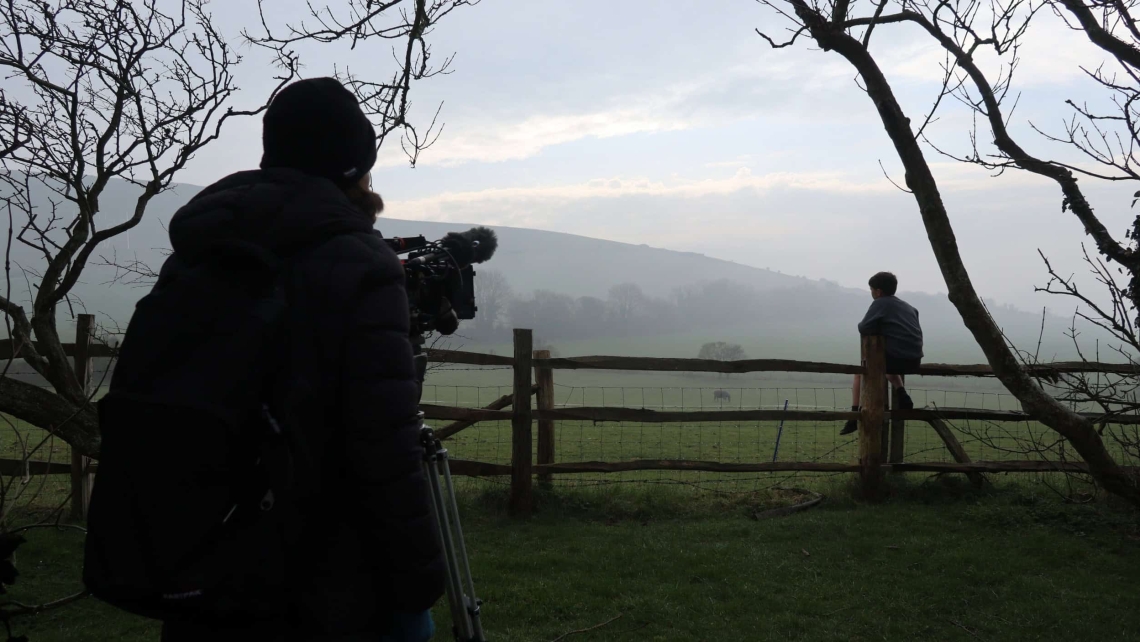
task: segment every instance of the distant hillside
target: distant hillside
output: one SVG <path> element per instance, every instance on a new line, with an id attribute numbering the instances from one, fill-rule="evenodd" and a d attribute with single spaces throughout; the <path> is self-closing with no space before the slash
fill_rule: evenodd
<path id="1" fill-rule="evenodd" d="M 597 239 L 558 232 L 495 226 L 501 244 L 494 258 L 482 267 L 509 274 L 511 285 L 518 291 L 546 289 L 571 295 L 604 297 L 611 286 L 620 283 L 636 283 L 650 296 L 667 296 L 677 286 L 722 279 L 738 282 L 759 290 L 814 285 L 815 281 L 696 254 Z M 387 236 L 423 235 L 437 238 L 450 231 L 469 229 L 473 224 L 450 224 L 382 218 L 376 226 Z"/>
<path id="2" fill-rule="evenodd" d="M 563 233 L 495 226 L 500 242 L 496 256 L 482 267 L 509 274 L 512 286 L 518 291 L 548 289 L 576 296 L 603 296 L 616 283 L 637 283 L 650 296 L 666 296 L 677 286 L 726 278 L 759 290 L 813 285 L 817 282 L 700 255 L 595 239 Z M 99 256 L 118 263 L 139 260 L 157 269 L 169 244 L 166 226 L 174 212 L 202 188 L 194 185 L 179 185 L 153 200 L 143 221 L 136 228 L 105 243 L 84 272 L 82 281 L 74 290 L 82 307 L 125 326 L 136 300 L 145 291 L 136 285 L 113 284 L 117 271 L 100 263 Z M 401 220 L 382 217 L 376 227 L 386 236 L 408 236 L 421 234 L 433 239 L 480 223 L 459 224 Z M 137 192 L 130 184 L 116 182 L 109 185 L 101 201 L 103 228 L 130 218 Z M 41 260 L 30 247 L 14 246 L 13 258 L 19 264 L 34 270 Z M 20 284 L 15 282 L 16 296 L 27 296 Z"/>
<path id="3" fill-rule="evenodd" d="M 716 281 L 731 281 L 757 293 L 761 301 L 772 301 L 758 314 L 751 312 L 744 318 L 714 319 L 708 330 L 709 340 L 718 340 L 725 333 L 718 327 L 732 327 L 732 337 L 750 333 L 768 338 L 754 344 L 815 346 L 812 357 L 850 358 L 850 335 L 870 298 L 866 291 L 747 266 L 702 255 L 595 239 L 563 233 L 495 226 L 500 242 L 494 259 L 480 268 L 504 273 L 517 296 L 527 297 L 536 289 L 548 290 L 575 298 L 592 296 L 603 300 L 613 285 L 633 282 L 649 297 L 668 299 L 677 287 Z M 146 291 L 144 286 L 115 283 L 116 270 L 99 262 L 99 256 L 121 263 L 137 260 L 158 268 L 169 244 L 166 226 L 174 212 L 202 188 L 181 185 L 153 201 L 143 222 L 137 228 L 106 243 L 92 260 L 76 288 L 76 308 L 96 312 L 102 325 L 126 327 L 136 300 Z M 976 361 L 980 355 L 946 296 L 903 292 L 903 296 L 920 308 L 931 346 L 931 356 L 945 360 Z M 992 307 L 994 315 L 1012 339 L 1024 347 L 1035 345 L 1042 317 L 1005 307 Z M 479 223 L 439 223 L 382 218 L 377 227 L 387 236 L 424 235 L 432 239 Z M 135 188 L 125 183 L 112 183 L 101 200 L 102 228 L 128 218 L 134 207 Z M 1044 354 L 1061 356 L 1072 353 L 1061 333 L 1066 323 L 1058 317 L 1048 318 Z M 16 246 L 12 257 L 18 265 L 38 273 L 42 261 L 31 248 Z M 13 278 L 13 298 L 26 300 L 22 278 Z"/>
<path id="4" fill-rule="evenodd" d="M 494 226 L 500 242 L 496 256 L 484 266 L 510 275 L 512 284 L 518 290 L 548 289 L 576 296 L 604 296 L 612 285 L 625 282 L 638 283 L 648 295 L 666 296 L 677 286 L 720 279 L 728 279 L 760 290 L 818 284 L 818 282 L 696 254 L 596 239 L 564 233 L 500 226 Z M 144 221 L 132 231 L 129 239 L 124 235 L 106 244 L 120 254 L 160 262 L 162 256 L 154 249 L 169 247 L 165 226 L 175 211 L 202 188 L 196 186 L 180 185 L 153 202 Z M 382 216 L 376 227 L 387 237 L 421 235 L 437 239 L 450 231 L 462 231 L 481 223 L 444 223 L 401 220 Z M 101 204 L 104 213 L 122 213 L 121 219 L 133 210 L 133 197 L 128 185 L 118 184 L 109 189 Z M 86 279 L 93 284 L 107 279 Z"/>

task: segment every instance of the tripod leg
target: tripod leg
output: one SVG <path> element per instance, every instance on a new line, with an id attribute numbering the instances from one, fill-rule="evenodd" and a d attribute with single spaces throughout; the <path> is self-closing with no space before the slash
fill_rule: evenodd
<path id="1" fill-rule="evenodd" d="M 439 529 L 440 541 L 444 553 L 447 576 L 446 591 L 449 601 L 453 623 L 458 641 L 466 642 L 472 639 L 473 632 L 464 600 L 460 572 L 448 517 L 448 502 L 443 493 L 440 482 L 440 474 L 437 467 L 438 461 L 433 457 L 431 461 L 426 461 L 424 466 L 431 492 L 432 508 Z"/>
<path id="2" fill-rule="evenodd" d="M 439 463 L 444 483 L 444 489 L 450 501 L 450 507 L 453 517 L 458 568 L 462 575 L 462 584 L 466 585 L 465 604 L 470 621 L 473 635 L 472 640 L 479 642 L 484 642 L 484 636 L 481 624 L 480 613 L 481 607 L 475 591 L 460 520 L 454 487 L 448 464 L 447 450 L 443 450 L 440 454 Z"/>

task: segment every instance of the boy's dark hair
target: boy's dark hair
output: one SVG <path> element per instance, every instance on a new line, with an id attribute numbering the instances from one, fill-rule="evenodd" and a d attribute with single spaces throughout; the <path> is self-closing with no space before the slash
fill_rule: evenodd
<path id="1" fill-rule="evenodd" d="M 890 272 L 879 272 L 870 278 L 868 284 L 873 289 L 878 289 L 888 296 L 892 296 L 897 292 L 898 281 L 896 276 Z"/>

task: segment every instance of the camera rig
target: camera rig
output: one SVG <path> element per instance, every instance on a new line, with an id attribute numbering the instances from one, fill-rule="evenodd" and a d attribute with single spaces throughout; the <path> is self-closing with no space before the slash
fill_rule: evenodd
<path id="1" fill-rule="evenodd" d="M 427 241 L 424 236 L 384 239 L 397 255 L 406 254 L 402 259 L 409 302 L 410 332 L 416 371 L 418 394 L 421 396 L 428 358 L 423 349 L 426 334 L 432 332 L 449 335 L 456 331 L 460 320 L 474 319 L 476 313 L 473 264 L 488 261 L 497 247 L 497 240 L 493 231 L 482 226 L 460 233 L 450 233 L 438 241 Z M 446 564 L 446 589 L 456 642 L 485 642 L 480 617 L 481 601 L 476 597 L 449 467 L 448 452 L 431 428 L 423 424 L 424 414 L 421 410 L 416 417 L 424 450 L 423 469 L 428 482 L 431 506 Z"/>
<path id="2" fill-rule="evenodd" d="M 422 346 L 424 334 L 432 332 L 450 336 L 457 329 L 459 320 L 474 320 L 476 312 L 473 264 L 489 260 L 497 248 L 497 239 L 493 231 L 485 227 L 477 227 L 461 233 L 451 232 L 438 241 L 428 241 L 422 236 L 385 239 L 391 249 L 399 255 L 406 254 L 403 260 L 410 311 L 411 335 L 414 345 Z"/>

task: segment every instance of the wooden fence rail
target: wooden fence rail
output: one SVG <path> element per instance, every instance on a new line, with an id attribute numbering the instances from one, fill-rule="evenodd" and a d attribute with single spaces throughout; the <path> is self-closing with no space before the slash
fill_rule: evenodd
<path id="1" fill-rule="evenodd" d="M 764 421 L 842 421 L 859 418 L 860 413 L 849 411 L 806 410 L 727 410 L 705 411 L 661 411 L 646 409 L 611 407 L 578 407 L 535 412 L 535 418 L 559 421 L 625 422 L 640 423 L 682 423 Z"/>
<path id="2" fill-rule="evenodd" d="M 863 374 L 863 367 L 855 365 L 776 359 L 757 359 L 725 361 L 702 359 L 604 356 L 583 356 L 585 357 L 535 359 L 535 365 L 542 368 L 575 370 L 579 369 L 669 372 L 702 372 L 736 374 L 756 372 L 788 372 L 842 374 Z"/>
<path id="3" fill-rule="evenodd" d="M 686 358 L 625 357 L 621 356 L 581 356 L 566 358 L 532 358 L 532 366 L 543 369 L 580 369 L 667 372 L 703 372 L 733 374 L 757 372 L 784 372 L 834 374 L 864 374 L 863 365 L 777 359 L 755 359 L 728 361 Z M 1140 364 L 1068 361 L 1029 365 L 1025 368 L 1031 375 L 1045 377 L 1062 374 L 1092 373 L 1140 375 Z M 471 352 L 430 349 L 426 352 L 432 362 L 465 365 L 515 367 L 515 360 L 511 357 Z M 994 376 L 989 364 L 951 364 L 929 363 L 920 366 L 919 376 L 984 377 Z"/>
<path id="4" fill-rule="evenodd" d="M 92 340 L 86 347 L 86 358 L 108 358 L 116 356 L 118 348 Z M 19 353 L 13 355 L 13 339 L 0 339 L 0 360 L 7 360 L 20 357 Z M 63 343 L 62 347 L 66 356 L 75 357 L 77 353 L 76 343 Z M 39 342 L 32 341 L 32 345 L 39 351 Z M 77 315 L 81 317 L 93 315 Z M 92 318 L 92 330 L 93 328 L 93 316 Z"/>
<path id="5" fill-rule="evenodd" d="M 483 366 L 498 366 L 515 367 L 515 359 L 511 357 L 472 352 L 432 349 L 428 349 L 424 350 L 430 362 Z"/>
<path id="6" fill-rule="evenodd" d="M 25 475 L 71 475 L 73 470 L 71 461 L 43 461 L 16 459 L 0 459 L 0 475 L 7 477 L 21 477 Z"/>
<path id="7" fill-rule="evenodd" d="M 678 471 L 743 473 L 754 472 L 810 472 L 861 473 L 861 465 L 854 463 L 830 462 L 773 462 L 733 463 L 692 460 L 634 460 L 619 462 L 605 462 L 591 461 L 533 465 L 535 474 L 575 474 L 673 470 Z M 884 463 L 879 467 L 882 472 L 921 472 L 975 474 L 990 473 L 1062 472 L 1073 473 L 1088 473 L 1088 466 L 1082 462 L 1010 460 L 1012 461 L 941 462 Z M 461 460 L 451 460 L 451 472 L 456 475 L 481 476 L 505 476 L 511 474 L 512 467 L 508 464 L 494 464 Z M 1123 467 L 1127 470 L 1138 471 L 1139 467 Z"/>
<path id="8" fill-rule="evenodd" d="M 861 412 L 826 410 L 781 410 L 777 409 L 685 411 L 669 411 L 616 407 L 579 407 L 531 410 L 532 419 L 546 421 L 574 421 L 646 423 L 703 423 L 765 421 L 843 421 L 861 418 Z M 883 420 L 917 420 L 927 422 L 935 420 L 970 420 L 986 422 L 1009 422 L 1018 423 L 1035 421 L 1030 414 L 1013 411 L 995 411 L 960 408 L 941 408 L 885 411 L 880 414 Z M 451 420 L 469 425 L 485 421 L 512 421 L 513 411 L 487 408 L 456 407 L 426 404 L 421 406 L 427 419 Z M 1079 413 L 1092 421 L 1118 425 L 1140 425 L 1140 415 L 1105 415 L 1101 413 Z"/>
<path id="9" fill-rule="evenodd" d="M 448 439 L 455 434 L 477 423 L 480 420 L 463 419 L 459 419 L 435 431 L 436 436 L 442 440 Z M 491 411 L 502 410 L 508 407 L 512 404 L 515 395 L 512 393 L 507 395 L 504 395 L 482 409 Z M 532 394 L 537 394 L 540 387 L 536 385 L 532 389 Z M 425 418 L 432 418 L 427 416 L 425 412 Z"/>
<path id="10" fill-rule="evenodd" d="M 733 463 L 692 460 L 633 460 L 620 462 L 566 462 L 550 464 L 536 464 L 532 467 L 535 474 L 573 474 L 671 470 L 682 471 L 717 472 L 821 472 L 852 473 L 861 471 L 859 464 L 836 462 L 775 462 Z M 1007 461 L 885 463 L 880 468 L 886 472 L 996 473 L 1057 472 L 1088 473 L 1087 465 L 1082 462 L 1060 461 L 1033 461 L 1013 460 Z M 0 459 L 0 476 L 17 477 L 24 475 L 68 475 L 72 471 L 68 462 L 47 462 Z M 512 465 L 450 458 L 450 469 L 453 475 L 474 476 L 508 476 L 512 474 Z M 94 476 L 98 471 L 98 463 L 90 463 L 84 471 Z M 1122 467 L 1127 470 L 1138 471 L 1140 467 Z"/>
<path id="11" fill-rule="evenodd" d="M 583 356 L 568 358 L 533 358 L 534 367 L 550 369 L 579 369 L 678 372 L 707 372 L 733 374 L 756 372 L 782 372 L 840 374 L 864 374 L 862 365 L 777 359 L 755 359 L 732 361 L 721 361 L 701 359 L 606 356 Z M 1093 373 L 1132 375 L 1140 374 L 1140 364 L 1067 361 L 1031 365 L 1026 368 L 1033 376 L 1047 376 L 1060 374 Z M 514 357 L 464 351 L 429 349 L 427 353 L 431 362 L 483 366 L 515 367 Z M 987 364 L 947 364 L 931 363 L 921 365 L 919 374 L 923 376 L 967 376 L 984 377 L 993 376 L 992 368 Z M 87 348 L 89 358 L 109 358 L 117 355 L 117 347 L 93 341 Z M 13 353 L 13 339 L 0 339 L 0 359 L 6 360 L 20 357 Z M 67 356 L 75 356 L 76 343 L 63 343 L 62 347 Z M 38 348 L 39 342 L 31 342 Z"/>

